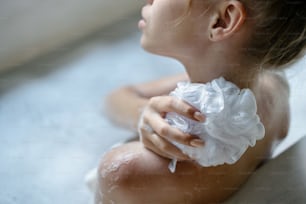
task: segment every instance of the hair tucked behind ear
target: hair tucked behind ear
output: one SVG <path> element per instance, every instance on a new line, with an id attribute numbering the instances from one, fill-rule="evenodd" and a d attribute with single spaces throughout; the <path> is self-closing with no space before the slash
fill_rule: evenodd
<path id="1" fill-rule="evenodd" d="M 253 36 L 249 51 L 250 54 L 260 60 L 262 67 L 278 67 L 289 63 L 298 58 L 304 51 L 306 42 L 306 0 L 239 0 L 246 5 L 250 17 L 255 23 L 255 28 L 253 32 Z"/>

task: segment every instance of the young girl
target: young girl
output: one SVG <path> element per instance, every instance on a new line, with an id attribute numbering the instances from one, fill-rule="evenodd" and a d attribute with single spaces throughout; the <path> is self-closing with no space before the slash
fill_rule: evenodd
<path id="1" fill-rule="evenodd" d="M 288 102 L 289 90 L 286 80 L 275 71 L 297 59 L 304 49 L 305 45 L 306 4 L 304 0 L 297 1 L 283 0 L 256 1 L 252 0 L 148 0 L 142 11 L 142 19 L 139 23 L 139 27 L 142 31 L 141 44 L 144 49 L 152 53 L 177 59 L 185 66 L 186 73 L 142 84 L 124 87 L 115 91 L 107 98 L 106 104 L 109 118 L 120 125 L 141 133 L 140 141 L 131 142 L 114 148 L 103 156 L 98 171 L 98 188 L 96 192 L 96 202 L 106 204 L 114 203 L 125 204 L 193 204 L 214 203 L 223 201 L 238 189 L 264 160 L 268 159 L 275 145 L 287 135 L 289 119 L 289 109 Z M 257 142 L 255 146 L 248 149 L 236 163 L 220 165 L 213 167 L 202 167 L 169 141 L 173 141 L 194 147 L 205 147 L 205 142 L 196 136 L 185 133 L 167 123 L 165 117 L 168 112 L 174 112 L 199 122 L 204 122 L 206 118 L 201 112 L 184 101 L 168 95 L 180 81 L 189 81 L 193 83 L 206 83 L 221 76 L 235 84 L 241 89 L 246 88 L 251 90 L 255 95 L 257 106 L 257 113 L 265 128 L 265 137 Z M 168 168 L 169 161 L 174 158 L 179 159 L 175 173 L 171 173 Z"/>

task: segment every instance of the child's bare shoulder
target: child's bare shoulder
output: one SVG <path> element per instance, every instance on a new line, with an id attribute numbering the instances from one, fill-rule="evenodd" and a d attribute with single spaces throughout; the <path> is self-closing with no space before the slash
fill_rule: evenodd
<path id="1" fill-rule="evenodd" d="M 265 71 L 259 76 L 258 81 L 254 89 L 254 93 L 257 101 L 258 109 L 258 113 L 266 129 L 266 136 L 270 136 L 277 137 L 273 139 L 282 139 L 287 136 L 289 125 L 289 86 L 286 78 L 284 74 L 279 73 L 271 71 Z"/>
<path id="2" fill-rule="evenodd" d="M 260 74 L 258 79 L 260 87 L 264 89 L 260 91 L 266 92 L 272 96 L 275 96 L 284 95 L 284 97 L 288 97 L 289 95 L 289 87 L 288 82 L 286 78 L 284 73 L 282 72 L 265 71 L 261 74 Z"/>
<path id="3" fill-rule="evenodd" d="M 284 74 L 276 72 L 268 71 L 264 71 L 258 78 L 258 82 L 255 89 L 255 94 L 258 104 L 267 108 L 270 110 L 274 110 L 282 107 L 279 106 L 284 106 L 288 104 L 289 98 L 289 86 L 286 78 Z M 272 114 L 274 113 L 269 113 Z"/>

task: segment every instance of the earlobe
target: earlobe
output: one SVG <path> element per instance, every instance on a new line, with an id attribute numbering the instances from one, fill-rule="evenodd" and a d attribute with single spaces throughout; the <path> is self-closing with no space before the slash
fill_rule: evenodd
<path id="1" fill-rule="evenodd" d="M 210 37 L 209 35 L 210 40 L 215 41 L 219 41 L 227 38 L 231 36 L 240 30 L 246 18 L 246 12 L 244 7 L 242 3 L 238 1 L 232 0 L 231 1 L 227 1 L 220 5 L 218 12 L 212 19 L 210 27 Z"/>

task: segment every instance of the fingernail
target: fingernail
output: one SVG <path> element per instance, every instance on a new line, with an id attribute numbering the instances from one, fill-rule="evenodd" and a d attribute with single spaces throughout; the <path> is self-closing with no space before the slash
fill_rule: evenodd
<path id="1" fill-rule="evenodd" d="M 204 142 L 203 140 L 199 139 L 194 139 L 190 141 L 190 145 L 194 147 L 203 147 L 205 143 Z"/>
<path id="2" fill-rule="evenodd" d="M 186 155 L 184 155 L 179 159 L 182 161 L 190 160 L 190 157 Z"/>
<path id="3" fill-rule="evenodd" d="M 205 120 L 205 116 L 201 113 L 197 111 L 197 112 L 194 113 L 194 118 L 198 120 L 200 122 L 204 122 Z"/>

